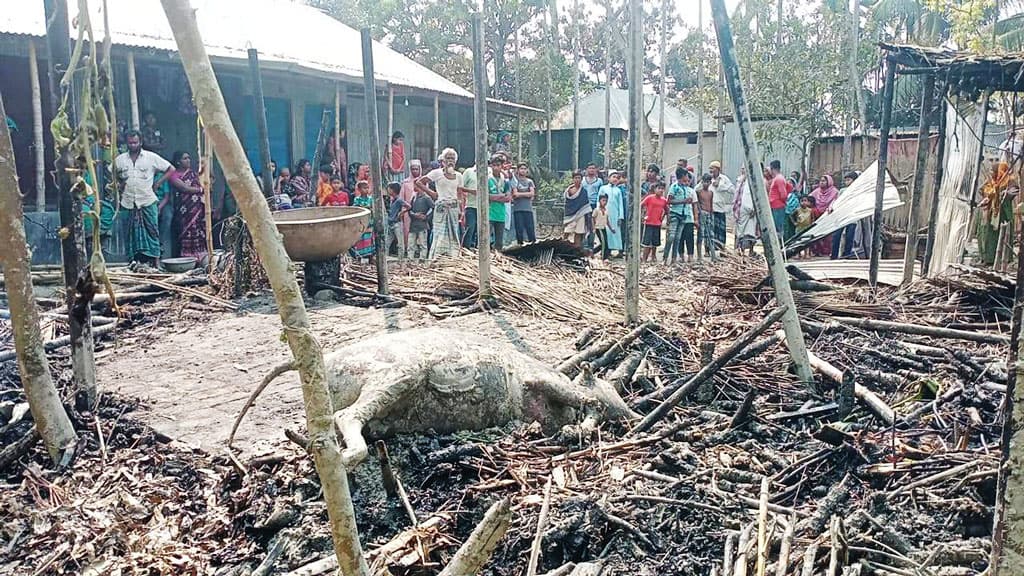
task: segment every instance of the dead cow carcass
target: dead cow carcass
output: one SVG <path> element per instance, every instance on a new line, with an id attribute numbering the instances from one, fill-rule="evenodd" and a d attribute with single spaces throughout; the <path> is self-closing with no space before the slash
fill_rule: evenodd
<path id="1" fill-rule="evenodd" d="M 328 382 L 335 410 L 335 422 L 346 446 L 342 455 L 347 467 L 355 466 L 365 458 L 367 452 L 364 431 L 373 439 L 404 433 L 419 433 L 429 430 L 446 433 L 462 430 L 478 430 L 506 424 L 512 421 L 538 422 L 549 432 L 577 422 L 584 416 L 591 422 L 602 419 L 628 419 L 636 416 L 608 383 L 596 378 L 584 378 L 584 384 L 577 384 L 558 371 L 520 352 L 508 344 L 457 331 L 431 328 L 411 330 L 377 336 L 339 349 L 324 356 Z M 242 417 L 265 386 L 275 377 L 294 368 L 290 364 L 276 368 L 252 395 L 236 421 L 232 437 Z"/>

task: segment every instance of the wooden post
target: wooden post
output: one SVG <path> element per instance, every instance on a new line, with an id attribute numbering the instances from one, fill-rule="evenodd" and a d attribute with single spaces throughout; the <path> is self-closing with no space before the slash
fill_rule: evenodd
<path id="1" fill-rule="evenodd" d="M 882 104 L 882 115 L 880 125 L 880 136 L 878 158 L 878 169 L 876 181 L 874 214 L 873 219 L 873 235 L 869 267 L 869 285 L 874 293 L 877 289 L 877 283 L 879 264 L 882 248 L 882 219 L 884 192 L 887 173 L 887 166 L 889 133 L 891 126 L 892 106 L 894 90 L 896 63 L 886 58 L 886 73 L 883 87 Z"/>
<path id="2" fill-rule="evenodd" d="M 134 130 L 139 130 L 141 126 L 138 97 L 135 60 L 133 52 L 129 51 L 127 54 L 127 61 L 129 92 L 131 127 Z"/>
<path id="3" fill-rule="evenodd" d="M 364 81 L 364 98 L 368 129 L 370 133 L 370 165 L 375 257 L 377 272 L 378 293 L 385 295 L 389 293 L 388 283 L 387 252 L 388 245 L 384 220 L 388 212 L 383 204 L 385 200 L 382 170 L 380 137 L 376 97 L 373 54 L 372 49 L 373 43 L 369 28 L 362 28 L 361 33 L 361 46 Z"/>
<path id="4" fill-rule="evenodd" d="M 440 152 L 440 128 L 439 124 L 440 118 L 440 108 L 439 95 L 435 93 L 434 98 L 434 130 L 433 151 L 431 160 L 436 159 Z"/>
<path id="5" fill-rule="evenodd" d="M 711 0 L 711 6 L 725 78 L 733 103 L 733 110 L 744 149 L 748 167 L 749 183 L 761 233 L 765 256 L 772 275 L 776 299 L 779 305 L 786 309 L 782 319 L 787 345 L 798 376 L 805 383 L 813 383 L 813 375 L 809 361 L 797 310 L 789 282 L 778 234 L 774 228 L 768 196 L 763 179 L 757 176 L 760 172 L 760 160 L 755 141 L 749 112 L 740 79 L 740 72 L 733 39 L 724 0 Z"/>
<path id="6" fill-rule="evenodd" d="M 336 165 L 339 158 L 339 152 L 341 148 L 340 134 L 341 128 L 341 90 L 340 83 L 335 82 L 334 117 L 334 148 L 332 151 Z M 348 167 L 338 164 L 335 168 L 344 176 Z"/>
<path id="7" fill-rule="evenodd" d="M 725 162 L 724 154 L 726 133 L 725 126 L 725 99 L 726 91 L 723 67 L 719 66 L 719 76 L 718 81 L 721 87 L 718 91 L 716 135 L 716 154 L 719 162 Z"/>
<path id="8" fill-rule="evenodd" d="M 35 427 L 55 465 L 59 465 L 74 455 L 77 437 L 54 383 L 45 352 L 40 327 L 40 317 L 33 292 L 31 269 L 31 256 L 25 236 L 22 202 L 18 187 L 15 158 L 9 130 L 6 123 L 3 101 L 0 96 L 0 240 L 5 248 L 0 253 L 0 265 L 4 269 L 7 298 L 11 313 L 11 320 L 19 374 Z"/>
<path id="9" fill-rule="evenodd" d="M 555 0 L 548 0 L 547 10 L 549 22 L 549 42 L 546 52 L 547 67 L 546 86 L 546 151 L 547 167 L 550 172 L 553 168 L 552 133 L 551 129 L 553 98 L 553 88 L 552 67 L 554 63 L 553 54 L 558 48 L 557 11 L 555 7 Z M 483 219 L 483 213 L 479 213 L 477 219 Z"/>
<path id="10" fill-rule="evenodd" d="M 388 107 L 387 126 L 386 141 L 385 145 L 390 150 L 391 137 L 394 132 L 394 88 L 389 85 L 388 92 Z"/>
<path id="11" fill-rule="evenodd" d="M 1000 460 L 994 515 L 993 533 L 990 563 L 992 576 L 1013 576 L 1024 572 L 1024 559 L 1020 552 L 1024 543 L 1024 429 L 1019 425 L 1024 419 L 1024 388 L 1018 385 L 1024 377 L 1024 341 L 1021 337 L 1022 322 L 1024 318 L 1024 236 L 1022 236 L 1017 256 L 1016 286 L 1011 331 L 1011 339 L 1007 365 L 1008 369 L 1007 388 L 1000 408 L 1002 425 Z"/>
<path id="12" fill-rule="evenodd" d="M 517 138 L 517 157 L 516 155 L 517 162 L 523 162 L 523 130 L 522 113 L 517 110 L 516 116 Z"/>
<path id="13" fill-rule="evenodd" d="M 700 50 L 698 70 L 698 93 L 703 94 L 704 84 L 705 79 L 703 62 L 705 54 L 704 49 L 704 31 L 703 26 L 704 22 L 703 5 L 703 0 L 698 3 L 698 31 L 700 38 Z M 695 172 L 695 177 L 700 179 L 704 170 L 704 106 L 698 107 L 698 130 L 697 139 L 698 151 L 697 168 Z M 703 251 L 698 250 L 698 255 Z"/>
<path id="14" fill-rule="evenodd" d="M 231 120 L 200 34 L 195 12 L 187 0 L 161 0 L 198 108 L 222 166 L 227 184 L 234 193 L 240 210 L 250 227 L 254 244 L 273 290 L 285 336 L 299 372 L 310 442 L 309 446 L 320 480 L 336 554 L 342 573 L 353 576 L 365 576 L 370 572 L 362 553 L 347 476 L 334 428 L 333 413 L 321 348 L 315 339 L 294 273 L 266 201 L 261 194 Z"/>
<path id="15" fill-rule="evenodd" d="M 641 122 L 647 122 L 643 113 L 642 74 L 644 44 L 641 30 L 643 17 L 642 0 L 628 0 L 629 17 L 628 28 L 628 51 L 626 64 L 628 69 L 629 93 L 629 161 L 628 175 L 631 179 L 626 214 L 627 255 L 625 297 L 625 319 L 627 324 L 632 325 L 639 321 L 640 216 L 641 186 L 643 180 L 642 159 L 642 133 Z"/>
<path id="16" fill-rule="evenodd" d="M 922 266 L 922 275 L 927 276 L 930 268 L 930 263 L 933 255 L 935 239 L 935 229 L 938 216 L 941 186 L 944 175 L 945 163 L 947 112 L 947 106 L 945 98 L 946 85 L 943 81 L 938 92 L 938 98 L 940 113 L 937 135 L 938 139 L 936 157 L 936 169 L 933 183 L 929 218 L 928 223 L 926 248 Z"/>
<path id="17" fill-rule="evenodd" d="M 662 0 L 661 5 L 661 11 L 660 54 L 659 71 L 660 77 L 659 104 L 658 145 L 658 153 L 656 157 L 663 171 L 666 167 L 665 136 L 665 102 L 667 86 L 666 74 L 667 20 L 666 14 L 668 9 L 668 0 Z"/>
<path id="18" fill-rule="evenodd" d="M 574 88 L 573 111 L 573 143 L 572 152 L 573 156 L 571 166 L 574 171 L 579 170 L 580 166 L 579 155 L 580 151 L 579 132 L 579 111 L 580 89 L 580 72 L 579 68 L 580 60 L 580 43 L 581 37 L 579 20 L 580 16 L 579 0 L 574 0 L 573 7 L 574 13 L 573 17 L 574 25 Z"/>
<path id="19" fill-rule="evenodd" d="M 903 284 L 906 285 L 913 281 L 917 257 L 917 239 L 920 226 L 920 206 L 929 153 L 930 114 L 933 107 L 935 80 L 935 76 L 930 74 L 924 77 L 921 98 L 917 158 L 907 225 L 907 238 L 904 257 Z"/>
<path id="20" fill-rule="evenodd" d="M 45 211 L 45 192 L 46 188 L 45 173 L 45 146 L 43 136 L 43 124 L 41 94 L 38 66 L 37 53 L 34 40 L 29 39 L 29 68 L 32 104 L 33 126 L 33 142 L 35 165 L 35 189 L 36 195 L 35 202 L 37 211 L 41 212 Z"/>
<path id="21" fill-rule="evenodd" d="M 269 199 L 273 194 L 273 176 L 270 165 L 271 161 L 269 142 L 269 135 L 266 117 L 266 113 L 258 53 L 256 48 L 248 48 L 248 57 L 253 93 L 254 114 L 257 122 L 258 142 L 261 160 L 262 187 L 264 196 Z M 319 167 L 314 167 L 315 171 Z"/>
<path id="22" fill-rule="evenodd" d="M 520 28 L 516 27 L 514 35 L 515 49 L 516 58 L 515 63 L 516 69 L 515 78 L 515 98 L 517 104 L 522 102 L 522 84 L 521 80 L 522 74 L 522 66 L 521 55 L 522 47 L 520 41 Z M 517 154 L 516 158 L 517 162 L 523 162 L 523 134 L 522 115 L 521 111 L 517 110 L 516 117 L 517 139 Z"/>
<path id="23" fill-rule="evenodd" d="M 970 211 L 968 221 L 969 228 L 968 235 L 968 239 L 975 235 L 977 228 L 974 224 L 974 216 L 977 205 L 978 192 L 980 181 L 980 175 L 984 157 L 984 143 L 988 125 L 988 112 L 991 90 L 986 90 L 983 96 L 981 108 L 982 112 L 981 125 L 979 133 L 977 137 L 980 141 L 977 160 L 972 177 Z M 964 258 L 964 252 L 960 253 L 959 262 L 962 263 Z"/>
<path id="24" fill-rule="evenodd" d="M 488 92 L 484 45 L 484 29 L 483 16 L 478 12 L 472 13 L 474 94 L 474 129 L 476 136 L 475 162 L 478 182 L 476 195 L 477 205 L 477 214 L 479 290 L 479 300 L 491 298 L 492 294 L 490 270 L 490 235 L 488 215 L 489 201 L 488 194 L 490 173 L 487 158 L 487 131 L 488 125 L 486 100 Z"/>
<path id="25" fill-rule="evenodd" d="M 200 183 L 203 188 L 204 196 L 204 221 L 206 234 L 207 254 L 207 273 L 212 273 L 214 264 L 213 255 L 214 247 L 212 225 L 212 191 L 213 153 L 208 136 L 203 126 L 201 117 L 197 115 L 197 124 L 199 128 L 197 135 L 198 157 L 201 163 L 202 171 L 200 175 Z"/>
<path id="26" fill-rule="evenodd" d="M 611 35 L 606 33 L 604 50 L 606 79 L 605 82 L 605 101 L 604 136 L 604 157 L 603 164 L 606 169 L 611 168 L 611 134 L 610 130 L 611 102 L 611 48 L 612 42 Z M 610 2 L 609 0 L 604 0 L 604 5 L 606 13 L 606 26 L 610 29 L 613 15 Z"/>
<path id="27" fill-rule="evenodd" d="M 84 393 L 86 402 L 91 409 L 97 398 L 95 375 L 94 348 L 91 321 L 91 294 L 79 294 L 77 287 L 80 279 L 92 283 L 87 277 L 90 273 L 84 266 L 87 261 L 85 250 L 81 200 L 71 192 L 72 184 L 68 170 L 76 162 L 67 153 L 57 156 L 55 166 L 59 217 L 61 229 L 68 233 L 61 239 L 61 248 L 65 289 L 65 300 L 69 313 L 69 333 L 71 342 L 73 377 L 76 390 Z M 71 86 L 60 86 L 61 79 L 69 65 L 71 52 L 66 0 L 44 0 L 44 9 L 47 26 L 46 34 L 51 115 L 55 117 L 62 101 L 63 89 L 72 90 Z M 77 126 L 77 115 L 72 105 L 67 110 L 70 126 Z"/>

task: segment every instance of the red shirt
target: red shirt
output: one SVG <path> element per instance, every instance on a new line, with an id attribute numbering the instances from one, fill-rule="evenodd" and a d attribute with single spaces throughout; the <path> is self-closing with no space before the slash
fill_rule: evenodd
<path id="1" fill-rule="evenodd" d="M 646 208 L 646 215 L 644 223 L 650 225 L 660 226 L 664 218 L 666 210 L 668 206 L 668 200 L 663 197 L 659 197 L 653 193 L 643 198 L 641 205 Z"/>
<path id="2" fill-rule="evenodd" d="M 774 209 L 785 208 L 788 196 L 788 186 L 785 178 L 780 174 L 773 176 L 769 186 L 769 193 L 770 207 Z"/>
<path id="3" fill-rule="evenodd" d="M 349 196 L 346 192 L 342 191 L 334 192 L 324 197 L 322 204 L 324 206 L 346 206 L 350 205 Z"/>

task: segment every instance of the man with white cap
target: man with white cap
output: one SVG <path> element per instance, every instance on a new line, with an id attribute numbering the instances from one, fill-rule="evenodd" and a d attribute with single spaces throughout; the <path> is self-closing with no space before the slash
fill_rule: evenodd
<path id="1" fill-rule="evenodd" d="M 716 242 L 716 247 L 720 250 L 725 246 L 726 236 L 726 214 L 733 208 L 735 189 L 733 182 L 721 172 L 721 162 L 716 160 L 710 163 L 709 170 L 712 177 L 710 189 L 713 195 L 713 216 L 714 222 L 713 237 Z"/>

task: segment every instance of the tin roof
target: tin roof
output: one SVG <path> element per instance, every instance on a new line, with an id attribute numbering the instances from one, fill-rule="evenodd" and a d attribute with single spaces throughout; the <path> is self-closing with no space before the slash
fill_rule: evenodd
<path id="1" fill-rule="evenodd" d="M 603 129 L 605 125 L 605 92 L 603 88 L 594 91 L 582 97 L 579 102 L 579 129 Z M 696 133 L 698 129 L 698 117 L 695 111 L 665 101 L 665 133 L 669 135 Z M 610 128 L 629 131 L 629 117 L 628 90 L 617 88 L 611 88 Z M 644 112 L 652 132 L 657 134 L 659 121 L 659 94 L 644 94 Z M 552 118 L 552 130 L 573 129 L 573 106 L 571 102 L 556 112 Z M 705 119 L 705 132 L 714 131 L 714 119 L 709 117 Z"/>
<path id="2" fill-rule="evenodd" d="M 295 67 L 310 72 L 344 77 L 353 80 L 362 79 L 361 40 L 359 32 L 313 7 L 287 0 L 191 0 L 205 45 L 211 58 L 246 60 L 249 47 L 258 49 L 262 62 Z M 117 45 L 177 52 L 177 46 L 159 0 L 107 0 L 112 42 Z M 460 86 L 375 40 L 373 44 L 375 76 L 379 82 L 471 99 L 472 94 Z M 15 34 L 41 37 L 45 35 L 43 2 L 34 1 L 12 2 L 0 12 L 0 34 Z M 101 2 L 94 0 L 89 3 L 94 36 L 99 40 L 105 36 Z M 69 17 L 73 23 L 78 12 L 76 2 L 69 2 Z"/>

